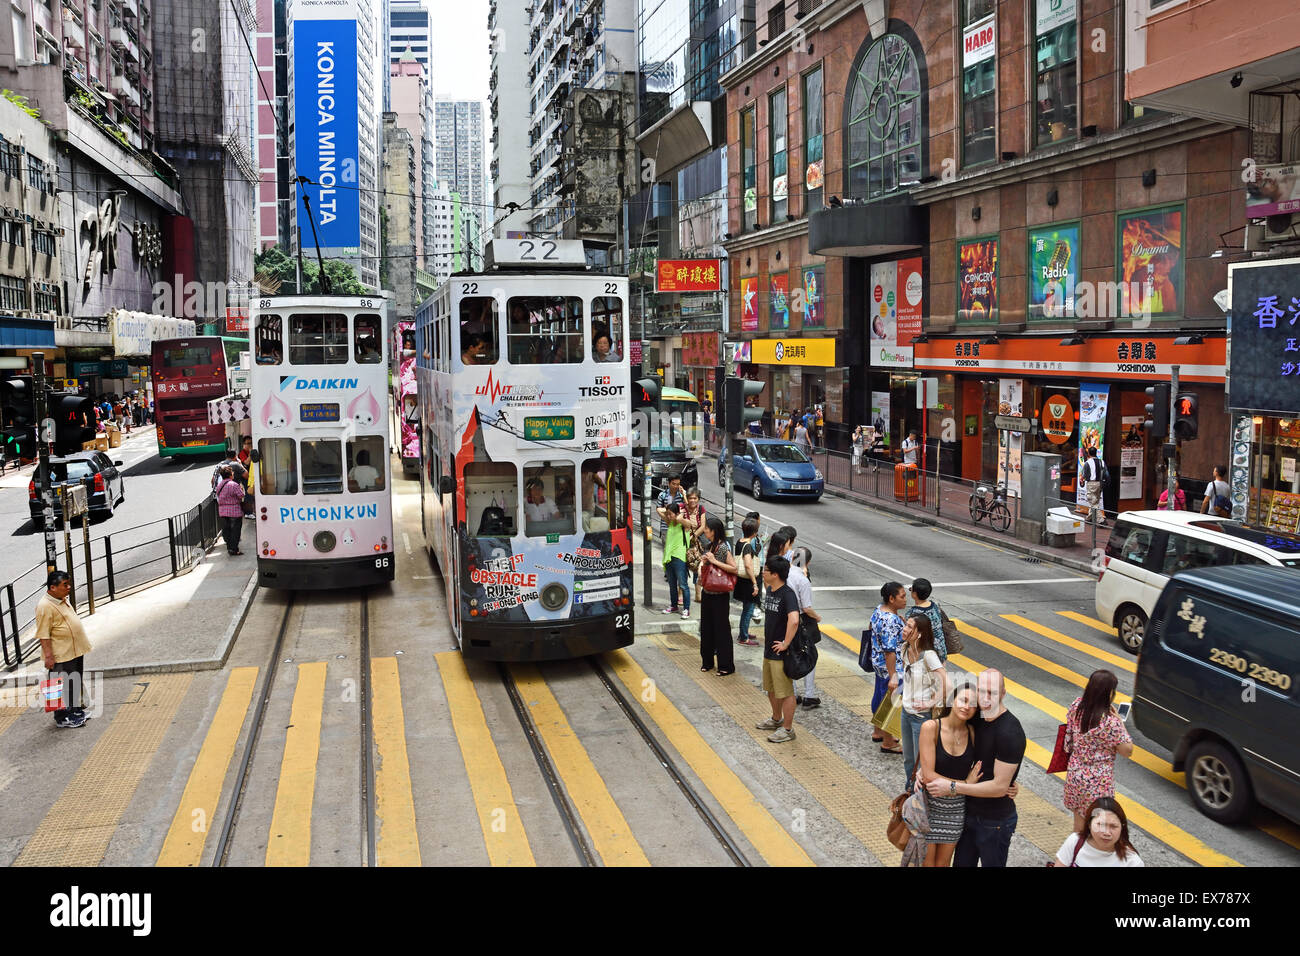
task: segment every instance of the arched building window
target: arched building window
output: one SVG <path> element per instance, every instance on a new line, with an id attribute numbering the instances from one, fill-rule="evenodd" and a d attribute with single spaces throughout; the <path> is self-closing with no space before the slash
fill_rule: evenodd
<path id="1" fill-rule="evenodd" d="M 869 39 L 859 52 L 850 75 L 845 104 L 846 196 L 871 201 L 891 194 L 921 179 L 925 125 L 925 73 L 923 60 L 918 58 L 916 44 L 898 31 L 911 31 L 896 21 L 890 21 L 891 32 L 873 41 Z"/>

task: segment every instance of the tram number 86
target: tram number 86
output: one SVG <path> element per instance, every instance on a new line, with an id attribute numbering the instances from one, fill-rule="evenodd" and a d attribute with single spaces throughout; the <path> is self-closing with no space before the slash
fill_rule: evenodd
<path id="1" fill-rule="evenodd" d="M 375 558 L 375 567 L 378 569 L 385 569 L 389 567 L 390 563 L 390 557 Z"/>

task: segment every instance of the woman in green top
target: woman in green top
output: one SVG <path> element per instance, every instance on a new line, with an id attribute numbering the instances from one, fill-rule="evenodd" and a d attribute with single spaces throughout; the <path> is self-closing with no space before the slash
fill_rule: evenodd
<path id="1" fill-rule="evenodd" d="M 666 532 L 663 562 L 670 593 L 669 606 L 663 609 L 661 613 L 670 614 L 678 613 L 678 589 L 682 596 L 681 617 L 690 618 L 690 596 L 691 588 L 686 560 L 688 541 L 687 525 L 680 516 L 681 506 L 674 502 L 667 505 L 664 509 L 667 528 Z"/>

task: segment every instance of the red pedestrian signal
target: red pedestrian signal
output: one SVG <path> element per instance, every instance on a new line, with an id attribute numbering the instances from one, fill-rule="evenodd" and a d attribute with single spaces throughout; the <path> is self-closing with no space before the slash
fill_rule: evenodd
<path id="1" fill-rule="evenodd" d="M 1198 398 L 1195 393 L 1185 392 L 1178 394 L 1175 403 L 1175 412 L 1174 433 L 1179 440 L 1187 440 L 1196 439 L 1198 432 Z"/>

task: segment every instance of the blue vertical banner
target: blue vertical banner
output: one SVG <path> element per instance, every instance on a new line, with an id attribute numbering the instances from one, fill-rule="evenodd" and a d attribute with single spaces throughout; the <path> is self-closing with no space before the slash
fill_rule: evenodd
<path id="1" fill-rule="evenodd" d="M 358 74 L 359 70 L 356 19 L 307 19 L 293 21 L 293 39 L 295 158 L 297 176 L 306 176 L 310 182 L 301 186 L 309 198 L 320 247 L 357 251 L 360 245 Z M 299 193 L 295 191 L 298 222 L 304 244 L 311 241 L 312 229 Z"/>

